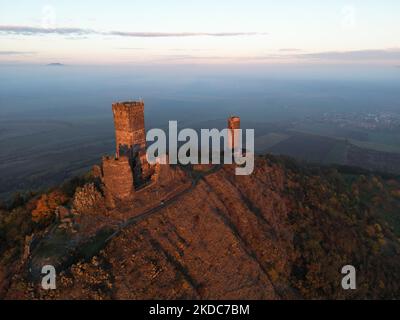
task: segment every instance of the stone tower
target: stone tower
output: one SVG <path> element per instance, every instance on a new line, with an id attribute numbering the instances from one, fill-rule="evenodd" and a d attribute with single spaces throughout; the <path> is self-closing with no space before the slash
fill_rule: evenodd
<path id="1" fill-rule="evenodd" d="M 102 178 L 107 194 L 111 196 L 115 199 L 124 199 L 133 195 L 134 191 L 142 186 L 151 178 L 152 170 L 146 159 L 146 139 L 144 123 L 144 101 L 129 101 L 123 102 L 112 103 L 112 109 L 115 129 L 116 147 L 115 157 L 103 157 L 102 166 Z"/>
<path id="2" fill-rule="evenodd" d="M 146 146 L 146 142 L 144 122 L 144 101 L 129 101 L 127 102 L 118 102 L 112 104 L 112 108 L 114 120 L 116 143 L 116 158 L 123 154 L 130 157 L 141 150 L 145 150 Z"/>
<path id="3" fill-rule="evenodd" d="M 238 146 L 239 132 L 235 129 L 240 129 L 240 117 L 234 116 L 232 116 L 228 118 L 228 131 L 229 129 L 228 136 L 228 147 L 231 149 L 236 149 Z"/>
<path id="4" fill-rule="evenodd" d="M 111 201 L 111 199 L 118 199 L 122 200 L 132 196 L 135 190 L 134 182 L 134 178 L 130 159 L 126 156 L 121 156 L 118 158 L 105 156 L 102 160 L 102 164 L 101 168 L 102 174 L 102 180 L 104 184 L 106 193 L 106 197 Z"/>

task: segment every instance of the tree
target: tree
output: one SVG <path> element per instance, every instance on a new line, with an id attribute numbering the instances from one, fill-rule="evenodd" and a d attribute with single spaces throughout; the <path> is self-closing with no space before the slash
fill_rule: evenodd
<path id="1" fill-rule="evenodd" d="M 68 201 L 68 197 L 62 192 L 58 190 L 45 194 L 43 194 L 38 200 L 36 204 L 36 208 L 32 212 L 32 220 L 37 222 L 51 218 L 54 214 L 57 207 L 64 204 Z"/>

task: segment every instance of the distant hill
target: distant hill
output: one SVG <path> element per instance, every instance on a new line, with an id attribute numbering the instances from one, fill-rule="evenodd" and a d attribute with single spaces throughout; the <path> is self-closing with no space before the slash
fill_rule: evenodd
<path id="1" fill-rule="evenodd" d="M 3 244 L 0 249 L 0 297 L 15 299 L 165 299 L 400 299 L 400 179 L 393 177 L 384 177 L 357 169 L 314 166 L 301 164 L 288 158 L 267 155 L 256 158 L 255 172 L 249 176 L 236 176 L 232 166 L 218 166 L 210 168 L 176 166 L 167 170 L 161 182 L 137 193 L 131 201 L 107 204 L 94 173 L 81 177 L 41 195 L 36 195 L 29 199 L 15 199 L 14 205 L 0 212 L 0 236 Z M 38 281 L 29 270 L 39 270 L 43 263 L 56 265 L 59 277 L 56 290 L 43 291 L 34 283 Z M 357 272 L 357 290 L 341 290 L 341 268 L 348 264 L 355 265 Z M 161 201 L 157 198 L 165 190 L 172 200 Z"/>
<path id="2" fill-rule="evenodd" d="M 56 66 L 54 67 L 62 66 L 66 66 L 64 64 L 60 63 L 50 63 L 46 65 L 49 66 Z"/>

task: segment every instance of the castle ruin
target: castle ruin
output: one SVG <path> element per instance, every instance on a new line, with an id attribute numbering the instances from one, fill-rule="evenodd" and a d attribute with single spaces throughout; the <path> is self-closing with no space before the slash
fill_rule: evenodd
<path id="1" fill-rule="evenodd" d="M 231 149 L 237 149 L 239 140 L 239 133 L 236 129 L 240 129 L 240 117 L 234 116 L 232 116 L 228 118 L 228 131 L 229 129 L 228 136 L 228 147 Z"/>
<path id="2" fill-rule="evenodd" d="M 161 170 L 160 161 L 153 165 L 148 164 L 146 153 L 146 136 L 144 120 L 144 101 L 129 101 L 125 102 L 112 103 L 112 108 L 115 130 L 115 156 L 103 156 L 102 161 L 100 175 L 104 190 L 105 196 L 113 203 L 115 199 L 122 200 L 128 199 L 134 196 L 136 191 L 140 190 L 154 182 L 160 179 L 160 175 L 165 173 L 166 177 L 164 182 L 175 176 L 168 166 Z M 235 150 L 238 148 L 240 139 L 238 129 L 240 129 L 240 118 L 236 116 L 232 116 L 228 118 L 228 147 Z"/>
<path id="3" fill-rule="evenodd" d="M 128 101 L 113 103 L 112 106 L 115 130 L 116 146 L 115 156 L 112 157 L 108 156 L 102 158 L 101 174 L 106 193 L 114 198 L 122 200 L 132 195 L 135 190 L 143 186 L 151 179 L 152 173 L 152 169 L 146 159 L 146 135 L 144 123 L 144 101 Z"/>

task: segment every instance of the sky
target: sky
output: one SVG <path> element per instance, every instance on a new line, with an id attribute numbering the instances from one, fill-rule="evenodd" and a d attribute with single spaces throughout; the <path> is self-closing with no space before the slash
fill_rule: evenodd
<path id="1" fill-rule="evenodd" d="M 234 63 L 273 63 L 314 63 L 373 64 L 400 65 L 400 0 L 332 0 L 328 1 L 312 0 L 282 0 L 278 1 L 266 0 L 195 0 L 119 0 L 114 1 L 90 0 L 81 1 L 55 0 L 0 0 L 0 64 L 43 64 L 59 62 L 66 64 L 88 65 L 119 64 L 144 64 L 209 63 L 215 64 Z"/>

